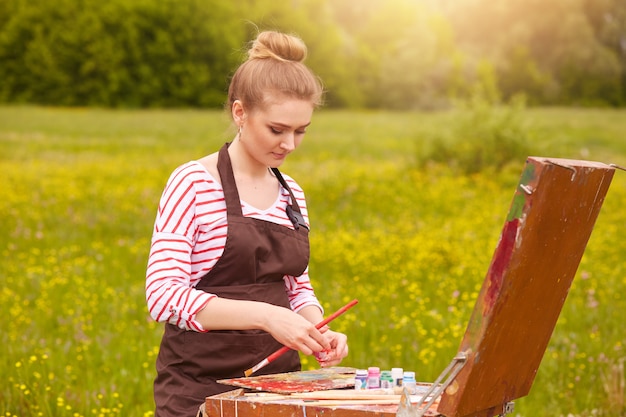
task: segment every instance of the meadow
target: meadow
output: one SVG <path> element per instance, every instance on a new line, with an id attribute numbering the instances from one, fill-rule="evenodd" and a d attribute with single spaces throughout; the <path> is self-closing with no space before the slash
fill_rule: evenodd
<path id="1" fill-rule="evenodd" d="M 214 151 L 235 133 L 221 111 L 179 110 L 120 110 L 25 107 L 0 107 L 0 305 L 5 313 L 0 328 L 0 416 L 153 416 L 152 383 L 162 326 L 151 321 L 145 306 L 144 279 L 153 221 L 159 196 L 171 171 L 180 164 Z M 367 112 L 324 110 L 317 113 L 301 147 L 290 157 L 282 169 L 296 179 L 306 191 L 312 226 L 311 278 L 328 313 L 356 297 L 361 303 L 332 325 L 349 336 L 350 354 L 343 364 L 356 367 L 400 367 L 416 371 L 418 380 L 433 381 L 456 353 L 496 245 L 526 158 L 520 156 L 500 165 L 465 171 L 453 163 L 429 162 L 424 153 L 432 144 L 453 138 L 451 149 L 458 148 L 457 160 L 484 145 L 478 125 L 461 113 Z M 626 416 L 626 334 L 623 323 L 626 311 L 626 172 L 617 171 L 529 396 L 516 400 L 514 416 Z M 626 110 L 545 108 L 519 110 L 515 128 L 524 134 L 524 152 L 531 155 L 593 160 L 626 166 Z M 315 367 L 315 361 L 303 356 L 304 367 Z"/>

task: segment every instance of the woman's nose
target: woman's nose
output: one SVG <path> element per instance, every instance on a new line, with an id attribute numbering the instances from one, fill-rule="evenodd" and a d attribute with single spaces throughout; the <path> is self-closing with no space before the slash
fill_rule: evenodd
<path id="1" fill-rule="evenodd" d="M 281 143 L 280 147 L 284 150 L 290 152 L 294 150 L 295 148 L 295 135 L 294 133 L 290 133 L 285 135 Z"/>

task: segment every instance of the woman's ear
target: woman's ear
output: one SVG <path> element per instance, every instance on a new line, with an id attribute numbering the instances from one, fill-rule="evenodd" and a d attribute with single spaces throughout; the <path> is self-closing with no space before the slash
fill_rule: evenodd
<path id="1" fill-rule="evenodd" d="M 240 100 L 235 100 L 232 105 L 231 110 L 233 120 L 235 124 L 239 127 L 241 127 L 246 116 L 246 113 L 244 109 L 243 104 Z"/>

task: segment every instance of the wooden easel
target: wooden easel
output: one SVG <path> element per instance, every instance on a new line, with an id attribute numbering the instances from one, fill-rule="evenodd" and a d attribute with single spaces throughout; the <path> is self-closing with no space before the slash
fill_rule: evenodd
<path id="1" fill-rule="evenodd" d="M 614 173 L 614 166 L 585 161 L 531 157 L 527 162 L 514 196 L 506 221 L 459 351 L 467 357 L 466 364 L 443 394 L 437 411 L 448 417 L 501 415 L 509 411 L 513 400 L 528 394 L 585 249 Z"/>

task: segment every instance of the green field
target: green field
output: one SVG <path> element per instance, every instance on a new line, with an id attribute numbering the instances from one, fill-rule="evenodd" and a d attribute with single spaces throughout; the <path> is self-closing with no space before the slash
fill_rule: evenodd
<path id="1" fill-rule="evenodd" d="M 2 107 L 0 111 L 0 280 L 0 304 L 5 312 L 0 328 L 0 416 L 152 416 L 152 381 L 162 326 L 151 322 L 144 302 L 144 276 L 156 206 L 167 177 L 177 165 L 214 151 L 234 134 L 226 116 L 218 111 L 180 110 L 120 110 Z M 433 381 L 456 353 L 502 228 L 525 158 L 519 157 L 497 169 L 489 165 L 477 172 L 467 173 L 453 165 L 427 163 L 424 154 L 436 141 L 451 140 L 459 158 L 482 146 L 480 130 L 467 124 L 462 113 L 406 113 L 331 111 L 317 112 L 303 144 L 282 168 L 306 190 L 312 226 L 311 278 L 326 309 L 330 312 L 356 297 L 361 303 L 332 325 L 349 336 L 350 352 L 346 366 L 413 369 L 421 381 Z M 623 322 L 626 315 L 626 172 L 617 171 L 530 395 L 516 401 L 515 416 L 626 416 L 625 372 L 626 336 Z M 626 110 L 530 109 L 516 113 L 528 155 L 596 160 L 626 166 Z M 314 361 L 304 357 L 304 366 L 313 367 Z"/>

